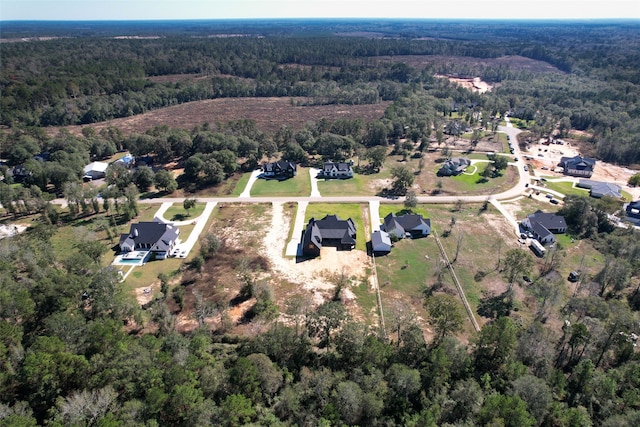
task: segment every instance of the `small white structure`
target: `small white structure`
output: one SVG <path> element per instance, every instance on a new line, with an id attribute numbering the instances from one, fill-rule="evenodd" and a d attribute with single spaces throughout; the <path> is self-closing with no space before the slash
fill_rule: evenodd
<path id="1" fill-rule="evenodd" d="M 103 178 L 106 176 L 106 171 L 108 167 L 108 163 L 102 162 L 94 162 L 84 167 L 83 172 L 84 176 L 83 177 L 84 179 L 91 180 Z"/>
<path id="2" fill-rule="evenodd" d="M 371 241 L 372 247 L 372 251 L 375 253 L 387 253 L 391 251 L 392 243 L 389 234 L 384 231 L 377 230 L 372 233 Z"/>

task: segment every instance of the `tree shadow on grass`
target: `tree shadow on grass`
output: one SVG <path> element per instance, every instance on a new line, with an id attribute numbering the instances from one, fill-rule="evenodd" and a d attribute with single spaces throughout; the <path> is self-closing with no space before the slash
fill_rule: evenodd
<path id="1" fill-rule="evenodd" d="M 189 215 L 181 213 L 179 213 L 172 216 L 171 221 L 181 221 L 186 220 L 189 216 Z"/>
<path id="2" fill-rule="evenodd" d="M 477 312 L 482 316 L 491 319 L 509 315 L 514 306 L 513 301 L 513 291 L 508 290 L 503 293 L 495 296 L 492 292 L 486 291 L 482 291 L 482 297 L 478 305 Z"/>

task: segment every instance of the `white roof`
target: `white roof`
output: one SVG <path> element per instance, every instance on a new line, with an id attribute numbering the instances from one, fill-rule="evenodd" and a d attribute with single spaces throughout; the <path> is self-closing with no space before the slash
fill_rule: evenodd
<path id="1" fill-rule="evenodd" d="M 106 172 L 107 167 L 109 166 L 108 163 L 102 162 L 94 162 L 84 167 L 83 171 L 85 174 L 91 171 L 102 172 Z"/>

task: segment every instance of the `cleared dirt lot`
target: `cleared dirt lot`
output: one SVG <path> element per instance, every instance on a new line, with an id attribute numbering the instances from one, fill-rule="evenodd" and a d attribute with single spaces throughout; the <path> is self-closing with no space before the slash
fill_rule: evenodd
<path id="1" fill-rule="evenodd" d="M 299 130 L 309 121 L 317 121 L 323 118 L 330 120 L 362 118 L 365 122 L 381 118 L 390 102 L 367 105 L 340 105 L 294 106 L 291 101 L 297 98 L 286 98 L 230 98 L 196 101 L 151 111 L 140 115 L 116 119 L 89 125 L 62 127 L 73 134 L 80 135 L 83 127 L 92 127 L 99 131 L 104 128 L 114 126 L 118 128 L 126 135 L 135 132 L 143 132 L 156 126 L 164 125 L 190 130 L 207 122 L 213 125 L 217 123 L 223 124 L 240 119 L 250 119 L 255 121 L 258 129 L 264 132 L 275 133 L 283 124 Z M 59 127 L 46 128 L 49 135 L 58 135 Z"/>

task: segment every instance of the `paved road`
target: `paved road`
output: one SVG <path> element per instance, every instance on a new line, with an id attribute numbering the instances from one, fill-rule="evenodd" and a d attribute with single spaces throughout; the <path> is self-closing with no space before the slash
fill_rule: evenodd
<path id="1" fill-rule="evenodd" d="M 213 203 L 273 203 L 297 202 L 348 203 L 368 203 L 372 202 L 383 203 L 403 203 L 405 198 L 388 198 L 376 196 L 338 196 L 324 197 L 318 192 L 317 183 L 312 182 L 311 196 L 291 197 L 250 197 L 250 189 L 256 174 L 252 172 L 252 177 L 240 197 L 197 197 L 198 202 Z M 417 196 L 418 202 L 426 204 L 448 204 L 460 201 L 471 203 L 480 203 L 493 200 L 503 201 L 515 199 L 523 194 L 531 177 L 524 169 L 524 161 L 510 163 L 518 170 L 519 180 L 515 186 L 501 193 L 490 195 L 458 196 Z M 500 126 L 499 131 L 506 133 L 513 144 L 514 153 L 511 157 L 520 158 L 520 152 L 516 136 L 522 131 L 513 127 L 507 117 L 507 126 Z M 140 204 L 179 203 L 184 202 L 185 197 L 164 197 L 159 199 L 139 199 Z M 54 203 L 66 206 L 66 199 L 55 199 Z"/>

